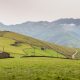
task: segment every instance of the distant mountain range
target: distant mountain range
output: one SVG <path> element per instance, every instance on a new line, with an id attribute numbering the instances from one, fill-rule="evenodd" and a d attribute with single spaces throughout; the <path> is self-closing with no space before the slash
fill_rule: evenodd
<path id="1" fill-rule="evenodd" d="M 11 31 L 26 35 L 31 36 L 31 37 L 39 39 L 53 43 L 56 43 L 57 44 L 66 46 L 71 47 L 80 48 L 80 19 L 66 18 L 65 19 L 61 19 L 54 21 L 50 22 L 46 21 L 32 22 L 26 22 L 21 24 L 11 25 L 8 26 L 1 23 L 0 24 L 0 30 L 5 31 L 3 30 L 10 31 Z"/>

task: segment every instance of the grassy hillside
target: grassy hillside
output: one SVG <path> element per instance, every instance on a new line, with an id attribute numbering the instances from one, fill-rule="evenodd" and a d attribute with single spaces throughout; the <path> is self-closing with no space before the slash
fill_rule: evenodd
<path id="1" fill-rule="evenodd" d="M 35 39 L 34 39 L 30 37 L 18 34 L 13 32 L 5 31 L 1 31 L 0 34 L 0 51 L 8 52 L 12 57 L 16 57 L 29 56 L 44 56 L 59 57 L 63 57 L 65 56 L 59 53 L 54 50 L 51 49 L 49 45 L 49 44 L 46 43 L 42 41 Z"/>
<path id="2" fill-rule="evenodd" d="M 12 32 L 6 31 L 0 31 L 0 50 L 2 51 L 4 47 L 4 49 L 5 51 L 11 53 L 12 56 L 18 56 L 16 55 L 21 56 L 27 56 L 25 55 L 30 56 L 31 55 L 32 56 L 36 55 L 37 56 L 48 56 L 61 57 L 72 58 L 72 54 L 73 55 L 75 54 L 77 49 L 65 47 L 54 44 L 52 44 L 39 40 L 33 38 L 28 36 L 26 36 Z M 80 56 L 78 56 L 80 53 L 80 51 L 77 52 L 79 53 L 75 55 L 76 56 L 74 57 L 79 59 L 80 57 Z M 44 48 L 44 50 L 40 49 L 43 48 Z"/>
<path id="3" fill-rule="evenodd" d="M 38 58 L 40 57 L 36 58 L 31 58 L 31 57 L 29 58 L 23 58 L 3 59 L 0 60 L 0 80 L 80 80 L 80 60 L 76 61 L 78 60 L 73 60 L 53 58 Z"/>

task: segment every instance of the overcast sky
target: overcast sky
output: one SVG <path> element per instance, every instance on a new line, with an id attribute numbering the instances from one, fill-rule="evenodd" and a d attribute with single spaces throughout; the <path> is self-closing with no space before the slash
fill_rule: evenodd
<path id="1" fill-rule="evenodd" d="M 6 24 L 12 24 L 21 23 L 27 21 L 42 21 L 40 20 L 46 21 L 50 21 L 61 18 L 69 18 L 71 17 L 76 18 L 80 18 L 80 0 L 0 0 L 0 22 L 2 22 Z"/>

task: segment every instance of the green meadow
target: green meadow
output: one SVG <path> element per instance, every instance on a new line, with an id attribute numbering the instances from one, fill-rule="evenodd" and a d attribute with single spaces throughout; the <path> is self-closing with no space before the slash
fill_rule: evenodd
<path id="1" fill-rule="evenodd" d="M 45 58 L 37 57 L 39 58 L 35 57 L 29 57 L 27 58 L 18 58 L 2 59 L 0 61 L 0 80 L 80 80 L 80 61 L 78 60 L 70 60 L 66 59 L 52 58 Z"/>

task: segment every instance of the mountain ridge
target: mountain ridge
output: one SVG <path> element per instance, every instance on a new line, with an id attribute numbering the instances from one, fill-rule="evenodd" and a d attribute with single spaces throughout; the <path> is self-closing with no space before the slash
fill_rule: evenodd
<path id="1" fill-rule="evenodd" d="M 59 19 L 51 22 L 45 21 L 40 21 L 36 22 L 32 21 L 25 22 L 21 24 L 11 25 L 7 25 L 7 26 L 3 24 L 0 24 L 0 30 L 5 31 L 11 31 L 19 33 L 25 35 L 31 36 L 31 37 L 46 41 L 48 42 L 55 43 L 57 44 L 66 46 L 66 44 L 69 48 L 70 47 L 80 48 L 80 37 L 79 39 L 80 35 L 80 30 L 79 32 L 80 28 L 80 19 L 68 18 L 61 18 L 63 19 Z M 65 44 L 64 42 L 65 40 Z"/>

